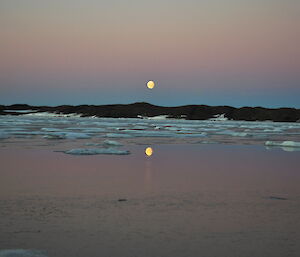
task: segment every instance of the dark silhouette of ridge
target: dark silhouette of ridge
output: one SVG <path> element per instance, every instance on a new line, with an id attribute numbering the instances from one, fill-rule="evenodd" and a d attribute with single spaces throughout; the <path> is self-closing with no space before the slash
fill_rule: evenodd
<path id="1" fill-rule="evenodd" d="M 259 107 L 247 107 L 237 108 L 229 106 L 218 106 L 196 105 L 188 105 L 173 107 L 156 106 L 146 102 L 137 102 L 130 104 L 91 105 L 79 105 L 75 106 L 71 105 L 62 105 L 53 107 L 47 106 L 32 106 L 25 104 L 16 104 L 8 106 L 0 105 L 0 115 L 19 115 L 23 114 L 16 111 L 22 110 L 33 110 L 36 112 L 46 112 L 66 114 L 76 113 L 86 117 L 89 116 L 103 117 L 124 118 L 151 117 L 161 115 L 166 115 L 170 118 L 182 118 L 192 120 L 204 120 L 212 118 L 216 115 L 223 114 L 230 120 L 260 121 L 264 121 L 268 120 L 278 122 L 300 122 L 300 109 L 290 108 L 279 108 L 275 109 Z M 15 110 L 16 112 L 7 112 L 4 110 Z"/>

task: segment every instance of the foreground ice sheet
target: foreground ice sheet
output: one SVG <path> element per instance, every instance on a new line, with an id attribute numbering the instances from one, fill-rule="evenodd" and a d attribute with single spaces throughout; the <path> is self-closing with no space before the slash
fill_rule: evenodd
<path id="1" fill-rule="evenodd" d="M 5 250 L 0 250 L 0 257 L 48 257 L 40 251 L 34 250 L 15 249 L 14 249 L 9 249 Z"/>
<path id="2" fill-rule="evenodd" d="M 160 117 L 159 119 L 133 118 L 104 118 L 82 117 L 71 115 L 44 115 L 40 113 L 37 115 L 33 114 L 29 114 L 17 116 L 10 115 L 4 116 L 0 116 L 0 142 L 11 141 L 15 139 L 44 140 L 50 144 L 67 141 L 78 142 L 82 140 L 91 140 L 86 144 L 95 145 L 114 145 L 109 143 L 103 143 L 103 139 L 118 139 L 123 146 L 128 142 L 133 143 L 149 143 L 153 142 L 174 143 L 178 142 L 183 143 L 203 143 L 201 142 L 259 144 L 264 145 L 266 141 L 273 142 L 282 142 L 287 141 L 300 142 L 300 123 L 251 122 L 241 121 L 229 121 L 225 119 L 220 115 L 213 120 L 199 120 L 169 119 Z M 296 147 L 297 143 L 293 145 L 284 145 L 284 147 Z M 100 138 L 102 142 L 98 142 Z M 79 147 L 83 147 L 82 143 Z"/>

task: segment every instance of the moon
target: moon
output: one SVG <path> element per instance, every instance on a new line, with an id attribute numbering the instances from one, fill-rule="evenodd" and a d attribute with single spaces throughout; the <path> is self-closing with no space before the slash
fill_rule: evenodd
<path id="1" fill-rule="evenodd" d="M 149 89 L 153 89 L 155 86 L 155 82 L 151 80 L 147 82 L 147 86 Z"/>
<path id="2" fill-rule="evenodd" d="M 149 157 L 153 154 L 153 149 L 151 147 L 147 147 L 145 150 L 145 154 Z"/>

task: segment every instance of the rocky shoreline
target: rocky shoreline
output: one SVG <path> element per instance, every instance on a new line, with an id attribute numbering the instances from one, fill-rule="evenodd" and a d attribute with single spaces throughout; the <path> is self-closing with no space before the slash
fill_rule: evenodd
<path id="1" fill-rule="evenodd" d="M 44 112 L 62 114 L 77 114 L 86 117 L 91 116 L 100 117 L 123 118 L 128 118 L 151 117 L 164 115 L 169 118 L 185 119 L 192 120 L 198 120 L 217 119 L 221 116 L 230 120 L 261 121 L 288 122 L 300 122 L 300 109 L 290 108 L 280 108 L 274 109 L 259 107 L 246 107 L 238 108 L 227 106 L 188 105 L 175 107 L 168 107 L 158 106 L 143 102 L 138 103 L 128 104 L 100 105 L 77 105 L 79 106 L 64 105 L 52 107 L 48 106 L 32 106 L 24 104 L 17 104 L 8 106 L 0 105 L 0 115 L 21 115 L 25 113 L 33 113 Z"/>

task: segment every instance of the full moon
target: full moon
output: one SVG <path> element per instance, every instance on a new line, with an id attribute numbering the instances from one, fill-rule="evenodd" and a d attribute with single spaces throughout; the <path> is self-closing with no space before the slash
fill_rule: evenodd
<path id="1" fill-rule="evenodd" d="M 147 147 L 145 150 L 145 154 L 150 157 L 153 153 L 153 149 L 151 147 Z"/>
<path id="2" fill-rule="evenodd" d="M 153 89 L 155 86 L 155 85 L 154 81 L 151 80 L 147 82 L 147 86 L 149 89 Z"/>

